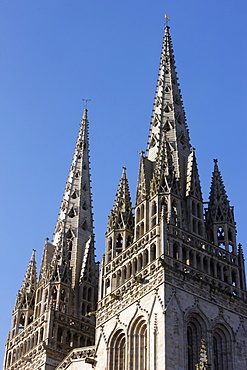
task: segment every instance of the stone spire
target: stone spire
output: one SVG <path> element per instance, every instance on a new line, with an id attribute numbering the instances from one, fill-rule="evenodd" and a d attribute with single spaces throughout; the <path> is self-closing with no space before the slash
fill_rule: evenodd
<path id="1" fill-rule="evenodd" d="M 118 254 L 129 245 L 133 238 L 133 221 L 132 206 L 129 188 L 128 181 L 126 175 L 126 169 L 127 168 L 123 167 L 122 175 L 120 181 L 116 195 L 116 198 L 108 220 L 107 234 L 108 246 L 107 253 L 110 259 L 117 254 Z M 110 258 L 109 253 L 111 256 Z"/>
<path id="2" fill-rule="evenodd" d="M 14 330 L 16 334 L 23 329 L 33 320 L 34 306 L 35 293 L 37 281 L 36 263 L 35 256 L 35 250 L 33 250 L 31 258 L 20 290 L 17 295 L 16 301 L 13 313 L 14 320 L 16 324 Z"/>
<path id="3" fill-rule="evenodd" d="M 214 170 L 212 176 L 211 188 L 210 190 L 208 210 L 208 223 L 221 222 L 228 222 L 232 224 L 234 223 L 233 208 L 230 206 L 221 174 L 218 165 L 218 161 L 216 158 L 214 161 Z"/>
<path id="4" fill-rule="evenodd" d="M 234 218 L 234 213 L 233 209 L 230 205 L 225 188 L 221 174 L 218 165 L 218 161 L 216 158 L 214 161 L 214 170 L 212 175 L 212 179 L 210 193 L 209 198 L 208 209 L 206 213 L 206 222 L 210 241 L 215 243 L 217 245 L 225 247 L 227 249 L 233 249 L 233 253 L 237 253 L 236 246 L 236 230 Z"/>
<path id="5" fill-rule="evenodd" d="M 127 168 L 123 167 L 122 174 L 118 188 L 115 201 L 114 204 L 110 217 L 112 221 L 112 227 L 117 229 L 130 228 L 133 226 L 132 207 L 128 182 L 126 175 L 126 169 Z"/>
<path id="6" fill-rule="evenodd" d="M 77 283 L 81 273 L 82 264 L 85 259 L 85 246 L 87 242 L 93 235 L 93 229 L 92 206 L 90 180 L 88 126 L 87 108 L 85 109 L 82 120 L 71 166 L 58 218 L 55 230 L 53 242 L 56 248 L 52 264 L 54 265 L 58 262 L 60 265 L 64 263 L 68 266 L 68 260 L 72 273 L 72 287 Z"/>
<path id="7" fill-rule="evenodd" d="M 185 115 L 176 70 L 171 38 L 168 25 L 166 26 L 163 41 L 158 80 L 154 106 L 148 146 L 148 154 L 147 158 L 152 161 L 155 161 L 159 152 L 159 148 L 162 142 L 162 136 L 166 134 L 166 140 L 169 144 L 171 148 L 174 169 L 177 179 L 183 179 L 182 187 L 185 188 L 185 183 L 184 181 L 186 174 L 187 159 L 190 152 L 190 145 L 188 129 L 187 128 Z"/>
<path id="8" fill-rule="evenodd" d="M 36 261 L 35 256 L 35 252 L 37 252 L 33 249 L 32 255 L 26 272 L 25 276 L 23 280 L 22 286 L 18 294 L 19 298 L 21 296 L 26 298 L 33 294 L 36 288 L 37 278 Z M 17 304 L 19 307 L 20 301 L 20 299 L 17 299 Z"/>

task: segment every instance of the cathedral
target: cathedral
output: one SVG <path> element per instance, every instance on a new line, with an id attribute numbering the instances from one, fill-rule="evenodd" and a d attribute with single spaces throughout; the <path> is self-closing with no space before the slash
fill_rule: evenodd
<path id="1" fill-rule="evenodd" d="M 215 158 L 208 201 L 203 201 L 195 150 L 191 144 L 175 64 L 170 28 L 165 25 L 159 72 L 147 148 L 140 156 L 136 198 L 132 204 L 126 170 L 123 166 L 114 204 L 110 213 L 106 233 L 105 251 L 100 266 L 95 260 L 89 157 L 88 110 L 84 110 L 73 157 L 52 242 L 46 239 L 40 270 L 37 275 L 35 251 L 33 252 L 12 313 L 12 321 L 6 344 L 4 363 L 4 370 L 133 370 L 247 370 L 247 296 L 243 248 L 236 240 L 236 227 L 233 208 L 229 202 L 217 159 Z"/>

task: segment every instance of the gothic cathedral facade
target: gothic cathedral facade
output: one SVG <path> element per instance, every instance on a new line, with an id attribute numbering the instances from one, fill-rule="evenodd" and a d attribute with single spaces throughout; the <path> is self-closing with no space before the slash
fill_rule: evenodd
<path id="1" fill-rule="evenodd" d="M 12 314 L 12 322 L 6 345 L 4 370 L 86 370 L 92 368 L 99 370 L 247 370 L 247 294 L 243 250 L 236 240 L 236 228 L 233 209 L 230 205 L 217 161 L 215 160 L 208 203 L 203 201 L 195 151 L 191 145 L 176 70 L 173 50 L 169 27 L 165 26 L 159 73 L 147 151 L 141 153 L 135 204 L 132 205 L 126 171 L 123 169 L 114 204 L 109 216 L 106 234 L 106 248 L 99 271 L 95 259 L 89 161 L 88 113 L 85 108 L 52 243 L 46 240 L 38 280 L 36 276 L 35 250 L 33 253 Z"/>

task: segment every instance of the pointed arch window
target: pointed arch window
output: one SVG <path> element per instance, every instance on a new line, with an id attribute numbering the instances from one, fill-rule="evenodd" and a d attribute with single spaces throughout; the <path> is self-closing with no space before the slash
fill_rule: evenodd
<path id="1" fill-rule="evenodd" d="M 109 369 L 114 370 L 122 370 L 125 368 L 126 354 L 126 340 L 124 332 L 122 330 L 118 330 L 114 335 L 111 341 L 110 348 Z"/>
<path id="2" fill-rule="evenodd" d="M 132 365 L 132 369 L 135 370 L 147 370 L 147 325 L 144 318 L 140 316 L 132 325 L 132 326 L 130 334 L 130 362 Z"/>

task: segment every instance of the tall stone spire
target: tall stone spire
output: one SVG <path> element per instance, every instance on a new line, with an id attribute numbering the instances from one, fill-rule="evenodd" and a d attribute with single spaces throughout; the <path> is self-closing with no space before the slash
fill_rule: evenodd
<path id="1" fill-rule="evenodd" d="M 46 238 L 38 282 L 36 284 L 36 264 L 34 251 L 21 288 L 18 294 L 16 303 L 12 318 L 12 327 L 6 345 L 5 368 L 10 369 L 15 362 L 15 368 L 28 370 L 39 368 L 49 370 L 54 369 L 71 349 L 78 346 L 92 345 L 94 341 L 94 331 L 95 325 L 94 318 L 87 317 L 88 312 L 95 310 L 97 295 L 97 270 L 95 262 L 91 191 L 90 182 L 88 125 L 87 110 L 85 109 L 81 123 L 74 153 L 54 235 L 54 239 L 52 243 Z M 25 346 L 26 340 L 33 337 L 30 347 Z M 27 358 L 30 363 L 30 367 L 23 359 L 28 354 Z M 39 346 L 38 352 L 34 347 Z"/>
<path id="2" fill-rule="evenodd" d="M 54 235 L 53 244 L 56 246 L 55 259 L 61 258 L 61 264 L 63 259 L 69 260 L 70 267 L 72 270 L 72 287 L 77 283 L 81 273 L 82 262 L 85 258 L 85 246 L 88 240 L 92 237 L 93 233 L 92 203 L 91 196 L 89 158 L 88 124 L 87 109 L 85 109 L 81 123 L 80 129 L 72 162 L 57 222 Z"/>
<path id="3" fill-rule="evenodd" d="M 190 152 L 190 145 L 188 129 L 187 128 L 185 115 L 176 70 L 171 38 L 168 25 L 166 26 L 163 41 L 158 80 L 153 113 L 148 146 L 148 159 L 152 161 L 156 160 L 162 140 L 162 136 L 166 134 L 166 141 L 170 143 L 176 177 L 181 179 L 185 177 L 187 159 Z"/>

